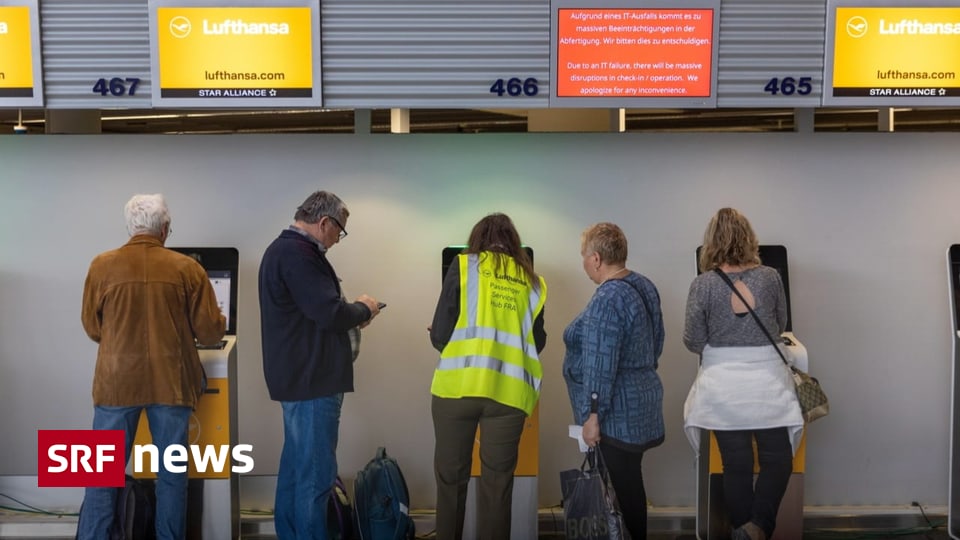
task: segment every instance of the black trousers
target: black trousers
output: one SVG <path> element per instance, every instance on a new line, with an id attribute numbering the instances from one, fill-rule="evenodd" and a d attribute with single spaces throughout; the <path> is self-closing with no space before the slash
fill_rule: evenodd
<path id="1" fill-rule="evenodd" d="M 723 483 L 724 499 L 732 526 L 736 528 L 750 521 L 761 527 L 769 539 L 772 535 L 776 524 L 776 516 L 792 472 L 793 455 L 787 428 L 773 428 L 761 430 L 727 431 L 714 431 L 723 463 Z M 757 460 L 759 472 L 754 486 L 754 456 L 753 441 L 755 437 L 757 444 Z"/>
<path id="2" fill-rule="evenodd" d="M 633 540 L 645 540 L 647 536 L 647 502 L 641 466 L 644 452 L 635 452 L 625 450 L 607 443 L 601 438 L 599 447 L 608 470 L 624 519 L 625 524 Z"/>

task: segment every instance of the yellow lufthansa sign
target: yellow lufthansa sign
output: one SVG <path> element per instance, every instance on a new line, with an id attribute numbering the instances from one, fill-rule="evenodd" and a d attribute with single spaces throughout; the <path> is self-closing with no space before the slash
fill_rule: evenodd
<path id="1" fill-rule="evenodd" d="M 308 7 L 159 7 L 156 12 L 155 33 L 161 98 L 237 98 L 269 101 L 273 98 L 310 98 L 313 94 L 314 74 L 313 59 L 313 10 Z"/>
<path id="2" fill-rule="evenodd" d="M 960 7 L 837 7 L 834 32 L 834 50 L 832 75 L 833 97 L 931 97 L 960 96 Z"/>
<path id="3" fill-rule="evenodd" d="M 0 98 L 7 97 L 30 97 L 34 96 L 33 59 L 30 13 L 28 6 L 0 6 Z"/>

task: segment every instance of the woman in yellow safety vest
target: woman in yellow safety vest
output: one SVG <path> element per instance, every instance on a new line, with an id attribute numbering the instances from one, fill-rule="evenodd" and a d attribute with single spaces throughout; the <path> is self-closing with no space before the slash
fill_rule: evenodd
<path id="1" fill-rule="evenodd" d="M 435 439 L 435 472 L 437 484 L 436 533 L 437 540 L 462 539 L 468 483 L 477 428 L 481 430 L 480 443 L 481 475 L 477 492 L 479 540 L 502 540 L 510 538 L 513 474 L 517 464 L 519 443 L 526 417 L 531 414 L 538 401 L 543 371 L 538 357 L 546 342 L 543 320 L 543 310 L 547 289 L 545 281 L 535 273 L 531 258 L 522 246 L 518 232 L 507 214 L 495 213 L 482 218 L 472 229 L 467 244 L 446 273 L 430 331 L 432 344 L 441 353 L 431 387 Z"/>

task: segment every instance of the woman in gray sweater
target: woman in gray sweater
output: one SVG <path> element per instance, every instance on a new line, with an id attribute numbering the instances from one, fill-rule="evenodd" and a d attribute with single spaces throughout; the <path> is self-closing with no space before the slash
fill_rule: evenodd
<path id="1" fill-rule="evenodd" d="M 712 430 L 716 437 L 723 464 L 724 499 L 733 528 L 732 540 L 764 540 L 773 534 L 778 509 L 792 471 L 792 459 L 802 431 L 803 421 L 790 376 L 777 352 L 742 301 L 717 273 L 717 268 L 726 274 L 771 335 L 781 335 L 787 320 L 785 293 L 778 271 L 760 264 L 758 241 L 748 220 L 734 208 L 722 208 L 711 220 L 706 230 L 699 260 L 700 275 L 691 284 L 687 302 L 683 340 L 687 348 L 701 356 L 701 365 L 684 407 L 685 432 L 697 452 L 701 430 Z M 760 471 L 755 486 L 753 480 L 755 438 Z"/>

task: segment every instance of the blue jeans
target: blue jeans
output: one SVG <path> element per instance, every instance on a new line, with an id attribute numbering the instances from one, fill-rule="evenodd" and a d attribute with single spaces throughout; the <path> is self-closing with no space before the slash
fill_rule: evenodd
<path id="1" fill-rule="evenodd" d="M 331 396 L 301 401 L 282 401 L 284 428 L 284 442 L 280 460 L 275 501 L 275 528 L 278 540 L 327 540 L 327 504 L 337 476 L 336 452 L 341 408 L 343 393 Z"/>
<path id="2" fill-rule="evenodd" d="M 129 461 L 141 411 L 145 409 L 153 442 L 158 449 L 161 461 L 166 447 L 172 444 L 187 445 L 188 425 L 191 412 L 190 407 L 182 406 L 148 405 L 150 406 L 118 407 L 94 406 L 93 430 L 121 430 L 125 432 L 125 460 Z M 187 473 L 168 473 L 160 464 L 156 486 L 156 534 L 158 540 L 179 540 L 185 537 L 188 477 Z M 108 533 L 114 514 L 118 492 L 118 488 L 86 488 L 78 524 L 77 540 L 101 540 L 109 537 Z"/>

